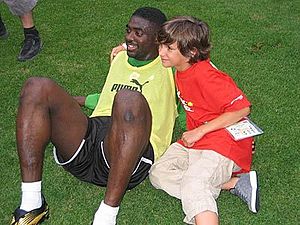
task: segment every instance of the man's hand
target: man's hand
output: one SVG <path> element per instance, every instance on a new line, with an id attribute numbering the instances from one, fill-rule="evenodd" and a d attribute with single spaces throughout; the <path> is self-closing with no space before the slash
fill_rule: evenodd
<path id="1" fill-rule="evenodd" d="M 85 96 L 73 96 L 73 97 L 81 107 L 85 106 L 85 102 L 86 98 Z"/>

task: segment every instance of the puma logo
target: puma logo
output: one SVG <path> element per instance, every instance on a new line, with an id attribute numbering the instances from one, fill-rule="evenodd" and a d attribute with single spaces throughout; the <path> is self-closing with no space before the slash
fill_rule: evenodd
<path id="1" fill-rule="evenodd" d="M 141 93 L 142 93 L 142 89 L 145 84 L 149 83 L 149 81 L 147 81 L 142 84 L 141 85 L 137 79 L 133 79 L 129 82 L 136 84 L 139 88 Z"/>

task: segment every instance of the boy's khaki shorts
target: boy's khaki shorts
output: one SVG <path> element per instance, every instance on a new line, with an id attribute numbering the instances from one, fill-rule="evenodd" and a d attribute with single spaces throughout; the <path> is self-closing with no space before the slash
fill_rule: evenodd
<path id="1" fill-rule="evenodd" d="M 152 184 L 155 188 L 164 190 L 169 194 L 181 200 L 183 210 L 186 216 L 184 222 L 191 224 L 195 224 L 194 217 L 198 214 L 207 210 L 218 213 L 216 202 L 216 200 L 220 193 L 222 184 L 226 183 L 231 177 L 235 165 L 233 161 L 212 150 L 202 150 L 188 149 L 177 143 L 173 143 L 159 160 L 155 162 L 151 168 L 149 177 Z"/>

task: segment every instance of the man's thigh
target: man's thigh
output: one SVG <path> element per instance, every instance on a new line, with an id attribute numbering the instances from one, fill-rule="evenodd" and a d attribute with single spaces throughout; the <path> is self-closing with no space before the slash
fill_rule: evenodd
<path id="1" fill-rule="evenodd" d="M 99 117 L 88 118 L 88 128 L 85 136 L 83 140 L 80 149 L 79 147 L 70 160 L 66 161 L 63 160 L 59 153 L 58 154 L 54 148 L 54 156 L 57 163 L 65 168 L 69 172 L 80 180 L 100 186 L 105 187 L 107 184 L 110 167 L 110 165 L 105 154 L 105 137 L 109 134 L 107 133 L 111 123 L 111 117 L 105 116 Z M 131 189 L 135 187 L 140 183 L 148 176 L 150 167 L 153 163 L 154 159 L 154 152 L 151 144 L 149 143 L 147 149 L 137 163 L 130 179 L 127 189 Z"/>
<path id="2" fill-rule="evenodd" d="M 109 166 L 104 154 L 104 139 L 111 121 L 110 117 L 94 117 L 88 119 L 88 127 L 85 135 L 78 149 L 74 149 L 74 154 L 67 161 L 62 157 L 61 153 L 54 148 L 54 156 L 56 163 L 64 167 L 63 168 L 82 181 L 95 184 L 99 186 L 106 186 L 107 181 L 109 172 Z"/>
<path id="3" fill-rule="evenodd" d="M 70 159 L 80 144 L 86 133 L 88 125 L 88 121 L 87 117 L 83 112 L 77 101 L 64 89 L 54 81 L 50 79 L 42 77 L 32 77 L 26 81 L 21 91 L 17 123 L 24 124 L 29 122 L 32 123 L 33 131 L 39 129 L 42 131 L 36 134 L 36 139 L 48 138 L 54 145 L 64 160 Z"/>

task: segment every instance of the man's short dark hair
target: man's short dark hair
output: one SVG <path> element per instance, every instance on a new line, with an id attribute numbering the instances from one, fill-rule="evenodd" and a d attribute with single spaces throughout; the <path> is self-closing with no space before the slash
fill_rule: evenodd
<path id="1" fill-rule="evenodd" d="M 165 23 L 167 19 L 164 13 L 158 9 L 157 8 L 149 7 L 140 7 L 142 8 L 138 8 L 132 15 L 133 16 L 137 16 L 147 20 L 148 21 L 157 25 L 160 27 L 163 23 Z"/>

